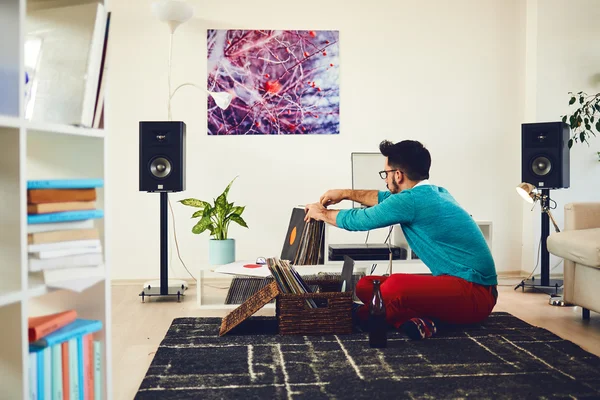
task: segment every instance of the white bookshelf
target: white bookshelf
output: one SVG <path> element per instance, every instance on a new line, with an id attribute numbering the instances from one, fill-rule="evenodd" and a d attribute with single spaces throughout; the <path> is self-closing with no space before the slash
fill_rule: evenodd
<path id="1" fill-rule="evenodd" d="M 104 178 L 104 187 L 97 192 L 97 207 L 106 211 L 110 184 L 107 180 L 107 130 L 84 128 L 43 121 L 29 121 L 25 119 L 24 102 L 21 95 L 24 91 L 24 41 L 29 11 L 93 2 L 86 0 L 1 0 L 0 5 L 0 105 L 0 197 L 2 203 L 0 210 L 0 320 L 3 326 L 0 332 L 0 398 L 15 399 L 29 398 L 28 354 L 29 350 L 27 322 L 29 317 L 72 309 L 77 311 L 80 318 L 97 319 L 102 321 L 103 329 L 95 335 L 95 340 L 100 340 L 102 349 L 102 398 L 112 399 L 111 344 L 110 252 L 106 239 L 110 233 L 110 226 L 106 224 L 106 217 L 95 222 L 101 233 L 105 264 L 103 279 L 82 293 L 49 289 L 38 276 L 28 273 L 27 252 L 27 180 L 35 179 Z M 103 0 L 103 5 L 109 10 L 108 0 Z"/>

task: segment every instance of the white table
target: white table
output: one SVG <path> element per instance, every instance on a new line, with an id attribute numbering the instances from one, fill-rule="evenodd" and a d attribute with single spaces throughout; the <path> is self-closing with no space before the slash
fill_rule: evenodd
<path id="1" fill-rule="evenodd" d="M 207 280 L 214 279 L 232 278 L 237 275 L 218 273 L 215 271 L 219 265 L 210 265 L 206 264 L 197 268 L 196 282 L 197 298 L 197 304 L 199 308 L 216 310 L 231 309 L 237 308 L 240 304 L 223 304 L 227 291 L 219 302 L 203 302 L 202 296 L 205 294 L 205 285 Z M 293 267 L 303 276 L 317 274 L 321 272 L 341 273 L 343 262 L 334 262 L 323 265 L 303 266 Z M 423 270 L 424 264 L 418 260 L 393 260 L 393 273 L 418 273 L 429 272 Z M 374 274 L 383 274 L 387 271 L 388 265 L 388 261 L 356 261 L 354 272 L 359 273 L 371 274 L 371 268 L 372 264 L 376 263 L 377 267 Z M 267 304 L 264 308 L 274 308 L 274 304 Z"/>

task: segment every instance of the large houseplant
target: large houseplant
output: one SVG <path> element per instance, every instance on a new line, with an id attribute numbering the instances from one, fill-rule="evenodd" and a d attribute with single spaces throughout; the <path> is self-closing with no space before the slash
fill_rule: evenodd
<path id="1" fill-rule="evenodd" d="M 193 234 L 200 234 L 208 230 L 212 238 L 209 242 L 209 261 L 210 265 L 225 264 L 235 261 L 235 240 L 228 237 L 229 223 L 234 222 L 246 228 L 249 228 L 241 215 L 245 211 L 245 206 L 235 206 L 233 202 L 229 203 L 227 197 L 230 188 L 236 177 L 229 184 L 223 192 L 214 200 L 213 204 L 206 201 L 193 198 L 185 199 L 178 201 L 184 205 L 197 208 L 190 218 L 199 218 L 199 220 L 192 228 Z"/>
<path id="2" fill-rule="evenodd" d="M 588 140 L 593 136 L 595 137 L 596 133 L 600 133 L 600 93 L 589 95 L 583 91 L 576 94 L 569 92 L 570 97 L 569 104 L 571 106 L 575 105 L 575 109 L 569 114 L 562 116 L 562 121 L 570 125 L 572 136 L 569 140 L 568 145 L 569 149 L 577 142 L 589 144 Z M 600 152 L 598 152 L 599 159 L 600 161 Z"/>

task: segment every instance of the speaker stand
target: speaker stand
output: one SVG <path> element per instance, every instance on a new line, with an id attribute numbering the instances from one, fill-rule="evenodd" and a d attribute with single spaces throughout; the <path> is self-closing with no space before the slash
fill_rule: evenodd
<path id="1" fill-rule="evenodd" d="M 547 240 L 550 230 L 549 222 L 550 224 L 549 201 L 550 203 L 549 189 L 541 189 L 542 194 L 540 199 L 542 212 L 541 219 L 541 276 L 539 280 L 534 277 L 520 282 L 514 289 L 521 287 L 524 293 L 526 287 L 545 293 L 550 294 L 554 297 L 558 295 L 563 285 L 563 280 L 550 279 L 550 272 L 549 263 L 550 255 L 547 249 Z"/>
<path id="2" fill-rule="evenodd" d="M 176 297 L 178 302 L 181 302 L 181 297 L 185 295 L 185 291 L 188 287 L 186 281 L 182 280 L 169 280 L 168 275 L 168 192 L 160 192 L 160 280 L 149 281 L 144 284 L 140 295 L 143 303 L 146 296 Z"/>

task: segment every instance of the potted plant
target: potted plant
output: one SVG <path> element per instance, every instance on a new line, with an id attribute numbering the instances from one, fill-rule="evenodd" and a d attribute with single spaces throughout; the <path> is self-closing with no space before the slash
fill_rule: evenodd
<path id="1" fill-rule="evenodd" d="M 576 94 L 569 92 L 570 97 L 569 104 L 571 106 L 576 105 L 572 113 L 562 116 L 562 121 L 570 125 L 572 136 L 567 144 L 570 149 L 577 142 L 589 144 L 588 140 L 593 136 L 596 137 L 596 132 L 600 132 L 600 93 L 589 95 L 583 91 Z M 600 151 L 598 155 L 600 162 Z"/>
<path id="2" fill-rule="evenodd" d="M 234 206 L 234 203 L 228 203 L 227 196 L 235 177 L 229 184 L 223 192 L 215 199 L 212 205 L 206 201 L 193 198 L 189 198 L 178 201 L 187 206 L 193 207 L 198 209 L 193 213 L 191 218 L 199 218 L 199 220 L 192 228 L 193 234 L 200 234 L 207 230 L 209 231 L 212 237 L 209 242 L 209 262 L 211 265 L 226 264 L 235 261 L 235 240 L 228 237 L 229 223 L 234 222 L 248 229 L 247 224 L 241 216 L 246 206 Z"/>

